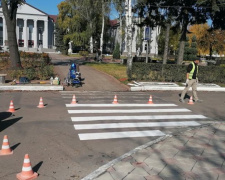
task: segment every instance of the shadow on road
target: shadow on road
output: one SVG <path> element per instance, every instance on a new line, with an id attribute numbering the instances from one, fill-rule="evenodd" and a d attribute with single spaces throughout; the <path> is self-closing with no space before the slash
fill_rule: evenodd
<path id="1" fill-rule="evenodd" d="M 43 161 L 40 161 L 38 164 L 33 167 L 33 171 L 35 172 L 39 172 L 38 171 L 43 163 Z"/>
<path id="2" fill-rule="evenodd" d="M 23 118 L 21 117 L 15 118 L 7 120 L 6 119 L 12 116 L 12 113 L 6 112 L 1 112 L 0 115 L 1 119 L 0 117 L 0 132 L 1 132 L 9 127 L 21 119 Z"/>
<path id="3" fill-rule="evenodd" d="M 14 150 L 22 143 L 18 143 L 12 146 L 11 147 L 12 150 Z"/>

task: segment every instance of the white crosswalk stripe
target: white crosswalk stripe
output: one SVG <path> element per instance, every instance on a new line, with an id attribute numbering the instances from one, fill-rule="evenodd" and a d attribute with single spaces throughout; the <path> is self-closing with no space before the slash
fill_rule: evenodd
<path id="1" fill-rule="evenodd" d="M 143 113 L 148 112 L 146 113 L 155 112 L 190 112 L 190 110 L 183 108 L 179 108 L 181 109 L 137 109 L 121 110 L 68 110 L 68 113 L 73 114 L 86 113 L 84 114 L 91 113 Z"/>
<path id="2" fill-rule="evenodd" d="M 159 107 L 174 106 L 178 106 L 174 104 L 66 104 L 66 107 Z"/>
<path id="3" fill-rule="evenodd" d="M 208 118 L 202 115 L 152 115 L 150 116 L 95 116 L 77 117 L 71 117 L 71 120 L 74 122 L 91 121 L 100 121 L 115 120 L 119 121 L 126 120 L 162 120 L 179 119 L 204 119 Z"/>
<path id="4" fill-rule="evenodd" d="M 203 120 L 208 118 L 202 115 L 194 114 L 191 110 L 184 108 L 179 108 L 176 104 L 166 103 L 157 103 L 151 104 L 129 103 L 131 104 L 126 103 L 112 104 L 112 102 L 98 104 L 94 103 L 89 103 L 88 94 L 85 94 L 84 101 L 86 102 L 83 104 L 79 103 L 75 104 L 65 104 L 67 108 L 68 113 L 72 116 L 71 119 L 73 123 L 74 128 L 78 133 L 80 140 L 98 140 L 109 139 L 124 138 L 164 136 L 165 133 L 156 129 L 161 128 L 175 128 L 197 126 L 202 125 L 199 123 L 195 120 Z M 63 94 L 63 98 L 67 99 L 67 94 Z M 137 131 L 138 128 L 141 129 Z M 73 94 L 69 94 L 70 96 Z"/>
<path id="5" fill-rule="evenodd" d="M 88 133 L 78 134 L 81 141 L 82 140 L 89 140 L 106 139 L 123 138 L 140 137 L 158 136 L 162 136 L 166 135 L 162 132 L 158 130 L 154 130 L 150 131 L 131 131 L 117 132 L 113 132 L 95 133 Z"/>

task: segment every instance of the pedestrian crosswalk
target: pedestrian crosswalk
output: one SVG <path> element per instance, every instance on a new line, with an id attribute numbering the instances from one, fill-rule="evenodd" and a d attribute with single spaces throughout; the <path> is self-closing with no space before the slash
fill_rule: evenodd
<path id="1" fill-rule="evenodd" d="M 84 98 L 84 103 L 72 104 L 65 103 L 68 112 L 71 117 L 75 131 L 77 131 L 80 140 L 98 140 L 109 139 L 142 137 L 146 137 L 163 136 L 167 134 L 159 128 L 169 128 L 190 127 L 202 125 L 197 120 L 203 120 L 208 118 L 202 115 L 195 114 L 190 110 L 186 108 L 181 108 L 174 104 L 164 102 L 162 103 L 147 104 L 141 103 L 126 103 L 112 104 L 111 102 L 107 103 L 87 103 L 86 98 Z M 62 94 L 66 102 L 66 94 Z"/>

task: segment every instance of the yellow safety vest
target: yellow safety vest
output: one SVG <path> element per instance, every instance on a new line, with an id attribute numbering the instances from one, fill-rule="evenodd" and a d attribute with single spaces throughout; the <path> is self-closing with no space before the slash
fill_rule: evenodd
<path id="1" fill-rule="evenodd" d="M 193 63 L 195 62 L 192 62 L 192 69 L 190 73 L 189 74 L 189 79 L 191 80 L 195 70 L 195 66 L 197 66 Z M 197 78 L 198 70 L 198 65 L 197 68 L 196 76 Z"/>

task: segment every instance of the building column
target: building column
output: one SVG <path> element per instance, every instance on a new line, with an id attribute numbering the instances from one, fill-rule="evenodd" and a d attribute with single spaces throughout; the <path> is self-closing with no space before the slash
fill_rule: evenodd
<path id="1" fill-rule="evenodd" d="M 44 27 L 43 40 L 43 48 L 48 48 L 48 21 L 44 21 Z"/>
<path id="2" fill-rule="evenodd" d="M 37 48 L 37 42 L 38 44 L 37 39 L 37 20 L 33 20 L 34 22 L 34 26 L 33 30 L 34 36 L 33 35 L 34 39 L 33 38 L 34 41 L 34 48 Z"/>
<path id="3" fill-rule="evenodd" d="M 19 45 L 19 32 L 18 19 L 16 19 L 16 36 L 18 47 Z"/>
<path id="4" fill-rule="evenodd" d="M 24 21 L 24 26 L 23 30 L 24 34 L 24 48 L 27 48 L 28 46 L 28 40 L 27 36 L 28 38 L 27 29 L 27 19 L 23 19 Z"/>

